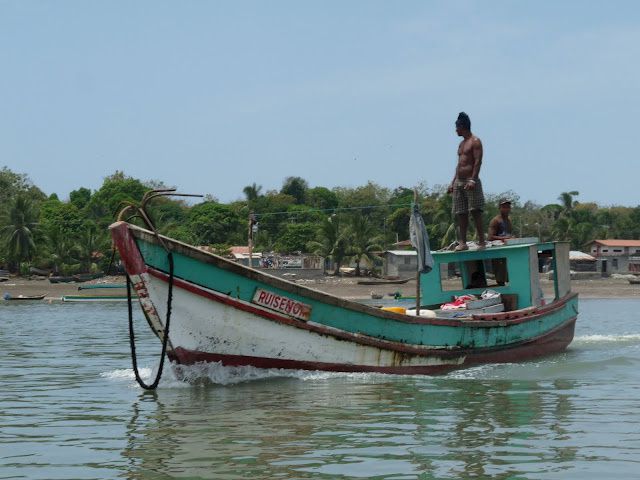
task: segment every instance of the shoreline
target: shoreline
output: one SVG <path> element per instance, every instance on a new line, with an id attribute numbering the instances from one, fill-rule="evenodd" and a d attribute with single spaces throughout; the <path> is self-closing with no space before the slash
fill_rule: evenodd
<path id="1" fill-rule="evenodd" d="M 299 285 L 307 287 L 349 300 L 371 299 L 373 292 L 387 299 L 390 293 L 397 292 L 404 296 L 415 296 L 416 283 L 413 279 L 405 284 L 373 285 L 357 285 L 358 278 L 352 277 L 332 277 L 328 276 L 316 279 L 301 279 L 293 282 Z M 31 279 L 19 277 L 12 277 L 7 281 L 0 283 L 0 300 L 5 293 L 13 296 L 26 296 L 45 295 L 44 301 L 60 301 L 64 295 L 79 295 L 79 286 L 109 283 L 126 283 L 125 276 L 110 276 L 87 282 L 75 283 L 77 282 L 52 284 L 46 279 Z M 603 279 L 575 280 L 571 282 L 572 291 L 577 292 L 582 299 L 619 299 L 640 298 L 640 285 L 632 285 L 626 279 L 614 278 L 601 278 Z M 553 296 L 553 282 L 545 279 L 541 279 L 541 286 L 546 296 Z M 109 289 L 108 294 L 113 295 L 126 295 L 126 288 Z M 94 295 L 107 295 L 106 290 Z"/>

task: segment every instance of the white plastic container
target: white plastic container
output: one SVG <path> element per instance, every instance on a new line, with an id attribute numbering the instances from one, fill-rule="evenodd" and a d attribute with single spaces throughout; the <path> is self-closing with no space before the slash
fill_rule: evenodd
<path id="1" fill-rule="evenodd" d="M 420 317 L 429 318 L 435 318 L 437 314 L 433 311 L 428 309 L 422 309 L 421 307 L 420 312 Z M 407 309 L 405 313 L 406 315 L 413 316 L 417 316 L 416 314 L 416 310 L 417 309 L 413 308 L 411 309 Z"/>

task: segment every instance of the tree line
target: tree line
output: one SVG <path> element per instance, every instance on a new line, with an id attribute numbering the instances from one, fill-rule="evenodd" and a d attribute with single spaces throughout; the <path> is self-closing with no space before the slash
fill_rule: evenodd
<path id="1" fill-rule="evenodd" d="M 160 233 L 193 245 L 206 245 L 223 254 L 233 245 L 248 245 L 249 219 L 253 218 L 253 240 L 255 251 L 287 253 L 301 252 L 314 253 L 331 259 L 336 268 L 350 261 L 355 261 L 358 271 L 362 262 L 373 264 L 377 259 L 375 252 L 390 248 L 396 241 L 407 239 L 411 202 L 417 189 L 419 206 L 429 233 L 432 249 L 443 248 L 455 240 L 455 229 L 451 212 L 451 196 L 446 193 L 446 185 L 387 188 L 371 182 L 355 187 L 311 187 L 304 178 L 287 176 L 279 190 L 263 191 L 263 187 L 254 183 L 243 188 L 243 199 L 224 204 L 208 194 L 202 202 L 192 205 L 182 199 L 162 197 L 154 200 L 148 211 Z M 46 196 L 26 175 L 3 167 L 0 171 L 0 267 L 27 275 L 33 267 L 65 275 L 82 272 L 105 271 L 112 261 L 112 248 L 107 226 L 114 221 L 119 210 L 128 203 L 138 204 L 149 189 L 167 187 L 160 181 L 143 181 L 130 177 L 119 171 L 105 178 L 101 187 L 94 191 L 82 186 L 71 192 L 68 200 L 60 200 L 56 194 Z M 516 236 L 538 236 L 544 240 L 569 240 L 573 249 L 581 249 L 589 240 L 611 238 L 640 239 L 640 207 L 601 207 L 592 202 L 579 202 L 579 191 L 562 192 L 555 204 L 539 205 L 529 201 L 522 202 L 514 191 L 486 194 L 485 226 L 498 212 L 497 199 L 506 196 L 512 200 L 512 219 Z"/>

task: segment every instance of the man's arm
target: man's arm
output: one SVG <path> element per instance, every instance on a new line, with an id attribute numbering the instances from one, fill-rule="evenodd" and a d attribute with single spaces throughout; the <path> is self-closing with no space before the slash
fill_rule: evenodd
<path id="1" fill-rule="evenodd" d="M 448 187 L 447 191 L 448 193 L 452 193 L 453 191 L 457 176 L 457 165 L 456 168 L 452 181 Z"/>
<path id="2" fill-rule="evenodd" d="M 501 240 L 501 237 L 497 236 L 497 233 L 498 223 L 494 217 L 490 222 L 489 225 L 488 230 L 488 234 L 487 236 L 489 241 L 500 240 Z"/>
<path id="3" fill-rule="evenodd" d="M 473 181 L 478 179 L 483 157 L 483 149 L 482 144 L 479 138 L 476 138 L 473 143 L 472 148 L 473 159 L 474 161 L 472 177 Z"/>

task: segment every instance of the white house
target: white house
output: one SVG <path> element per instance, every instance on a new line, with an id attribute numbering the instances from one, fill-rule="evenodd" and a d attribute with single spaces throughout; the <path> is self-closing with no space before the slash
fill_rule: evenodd
<path id="1" fill-rule="evenodd" d="M 414 250 L 388 250 L 383 253 L 383 277 L 398 277 L 405 278 L 416 274 L 417 270 L 417 252 Z"/>

